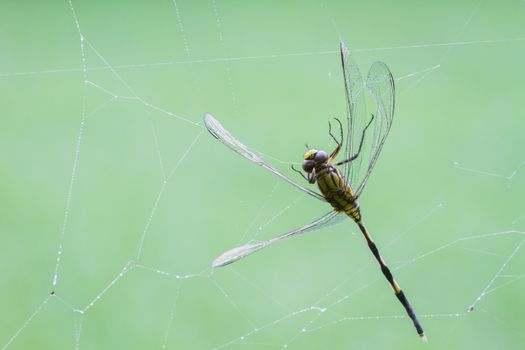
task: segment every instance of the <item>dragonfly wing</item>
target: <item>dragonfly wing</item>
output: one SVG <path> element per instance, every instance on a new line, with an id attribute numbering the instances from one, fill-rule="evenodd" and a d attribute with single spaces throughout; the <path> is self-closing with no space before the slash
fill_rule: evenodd
<path id="1" fill-rule="evenodd" d="M 210 114 L 207 113 L 204 119 L 206 127 L 211 134 L 217 139 L 234 151 L 283 179 L 287 182 L 311 196 L 323 201 L 325 201 L 324 197 L 317 193 L 312 191 L 297 183 L 276 169 L 257 155 L 250 149 L 238 140 L 227 130 L 221 125 L 219 121 Z"/>
<path id="2" fill-rule="evenodd" d="M 348 159 L 358 151 L 361 138 L 362 131 L 365 127 L 368 120 L 365 101 L 366 88 L 360 71 L 358 66 L 346 45 L 341 40 L 340 45 L 340 51 L 344 82 L 346 99 L 347 115 L 347 124 L 346 145 L 344 155 L 344 159 Z M 356 185 L 353 180 L 359 177 L 359 172 L 363 157 L 359 157 L 353 161 L 344 165 L 343 172 L 344 177 L 349 180 L 352 187 Z"/>
<path id="3" fill-rule="evenodd" d="M 369 161 L 365 174 L 356 190 L 356 195 L 359 196 L 362 192 L 366 184 L 383 146 L 392 124 L 395 104 L 395 89 L 394 80 L 391 72 L 385 63 L 379 61 L 372 64 L 368 74 L 367 83 L 367 87 L 374 99 L 376 104 L 376 111 L 372 130 L 370 130 L 372 134 L 369 145 L 368 156 Z"/>
<path id="4" fill-rule="evenodd" d="M 346 218 L 346 215 L 338 215 L 334 210 L 329 212 L 311 223 L 273 238 L 268 240 L 248 244 L 231 249 L 225 252 L 213 261 L 212 266 L 213 268 L 220 267 L 230 264 L 266 247 L 280 240 L 309 232 L 316 231 L 323 228 L 337 224 Z"/>

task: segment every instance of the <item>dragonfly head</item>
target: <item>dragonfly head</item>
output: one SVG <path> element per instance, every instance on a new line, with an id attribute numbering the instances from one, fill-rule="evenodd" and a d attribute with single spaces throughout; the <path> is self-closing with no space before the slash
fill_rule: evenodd
<path id="1" fill-rule="evenodd" d="M 320 151 L 313 149 L 307 151 L 304 155 L 304 159 L 302 165 L 303 170 L 307 173 L 311 173 L 316 166 L 320 164 L 325 163 L 327 162 L 329 157 L 327 153 L 324 151 Z"/>

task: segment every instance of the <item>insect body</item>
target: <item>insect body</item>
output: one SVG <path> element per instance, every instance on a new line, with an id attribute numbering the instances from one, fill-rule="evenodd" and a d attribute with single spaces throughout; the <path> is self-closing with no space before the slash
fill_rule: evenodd
<path id="1" fill-rule="evenodd" d="M 310 150 L 304 155 L 303 170 L 309 174 L 308 178 L 310 183 L 316 182 L 321 193 L 328 203 L 331 204 L 335 211 L 341 213 L 345 213 L 357 222 L 361 221 L 361 216 L 358 202 L 356 197 L 351 188 L 341 173 L 335 166 L 331 164 L 330 159 L 325 151 Z"/>
<path id="2" fill-rule="evenodd" d="M 238 140 L 228 131 L 210 114 L 206 114 L 204 121 L 207 129 L 218 140 L 239 154 L 274 174 L 312 197 L 330 204 L 333 209 L 315 221 L 296 229 L 267 240 L 247 244 L 228 250 L 213 261 L 213 267 L 221 267 L 232 263 L 281 240 L 335 224 L 347 216 L 355 221 L 367 242 L 369 248 L 398 299 L 405 309 L 422 340 L 426 340 L 424 332 L 409 302 L 387 266 L 364 224 L 358 200 L 367 182 L 390 129 L 394 111 L 394 80 L 387 66 L 381 62 L 375 62 L 370 69 L 366 83 L 368 90 L 374 98 L 377 106 L 377 113 L 367 122 L 360 103 L 366 90 L 359 70 L 345 45 L 341 42 L 341 54 L 347 106 L 347 135 L 344 153 L 345 159 L 338 162 L 334 161 L 343 147 L 343 124 L 338 120 L 341 135 L 339 140 L 333 135 L 329 123 L 329 134 L 336 143 L 336 148 L 330 153 L 313 149 L 309 150 L 305 153 L 302 168 L 306 175 L 292 166 L 292 168 L 311 184 L 317 183 L 320 194 L 301 185 L 279 171 Z M 372 136 L 368 137 L 369 143 L 365 142 L 367 129 L 372 125 Z M 360 171 L 363 163 L 367 165 L 364 171 Z"/>
<path id="3" fill-rule="evenodd" d="M 332 163 L 342 147 L 342 141 L 339 143 L 331 133 L 330 134 L 337 143 L 336 149 L 329 155 L 324 151 L 318 151 L 314 149 L 309 150 L 305 153 L 302 168 L 309 175 L 304 177 L 311 183 L 317 182 L 320 191 L 327 202 L 331 204 L 335 211 L 339 213 L 343 212 L 356 222 L 367 241 L 369 247 L 380 266 L 385 277 L 393 289 L 396 296 L 401 303 L 412 320 L 419 335 L 426 341 L 423 329 L 404 293 L 394 278 L 390 270 L 381 256 L 377 247 L 372 239 L 370 234 L 364 225 L 356 195 L 341 173 Z M 358 157 L 362 147 L 365 132 L 373 119 L 368 124 L 364 129 L 359 149 L 357 153 L 353 156 L 335 164 L 340 165 L 351 162 Z"/>
<path id="4" fill-rule="evenodd" d="M 313 149 L 307 151 L 304 155 L 304 159 L 302 165 L 303 170 L 309 175 L 305 176 L 292 166 L 292 169 L 302 175 L 310 184 L 317 183 L 320 191 L 326 201 L 331 204 L 335 211 L 338 213 L 344 212 L 356 222 L 361 222 L 361 217 L 359 205 L 357 201 L 357 196 L 345 178 L 335 166 L 347 165 L 358 157 L 362 149 L 366 131 L 374 119 L 373 115 L 370 120 L 363 130 L 357 153 L 347 159 L 334 164 L 331 163 L 338 155 L 343 145 L 343 130 L 341 122 L 337 119 L 336 120 L 339 124 L 340 128 L 341 140 L 339 140 L 332 134 L 330 122 L 329 124 L 329 133 L 337 145 L 333 152 L 329 155 L 324 151 L 320 151 Z"/>

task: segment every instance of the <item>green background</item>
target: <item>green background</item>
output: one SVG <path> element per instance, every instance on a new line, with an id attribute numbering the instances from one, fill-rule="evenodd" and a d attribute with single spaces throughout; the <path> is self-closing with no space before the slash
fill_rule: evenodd
<path id="1" fill-rule="evenodd" d="M 327 134 L 327 120 L 344 115 L 345 105 L 338 51 L 339 38 L 344 39 L 364 72 L 375 59 L 387 62 L 397 80 L 396 113 L 391 133 L 361 200 L 364 219 L 429 334 L 427 349 L 522 349 L 525 345 L 525 278 L 524 220 L 525 167 L 519 168 L 524 155 L 525 2 L 521 1 L 351 1 L 267 1 L 72 1 L 73 9 L 67 1 L 2 1 L 0 8 L 0 272 L 0 349 L 284 349 L 360 349 L 364 348 L 421 349 L 422 345 L 352 222 L 282 243 L 228 267 L 211 272 L 210 262 L 225 250 L 254 239 L 265 239 L 311 221 L 330 210 L 222 146 L 207 133 L 201 123 L 205 111 L 214 114 L 231 132 L 293 178 L 302 181 L 288 166 L 301 161 L 305 143 L 329 150 L 333 145 Z M 473 313 L 464 310 L 480 296 Z M 58 265 L 57 284 L 51 283 Z"/>

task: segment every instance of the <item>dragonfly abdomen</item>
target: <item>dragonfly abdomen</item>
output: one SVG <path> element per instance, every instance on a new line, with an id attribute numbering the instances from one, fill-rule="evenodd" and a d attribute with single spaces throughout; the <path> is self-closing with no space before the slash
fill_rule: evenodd
<path id="1" fill-rule="evenodd" d="M 359 205 L 357 201 L 355 201 L 351 203 L 346 207 L 345 206 L 344 212 L 356 222 L 358 223 L 361 222 L 361 216 L 360 209 Z"/>
<path id="2" fill-rule="evenodd" d="M 343 212 L 357 222 L 361 222 L 361 217 L 359 205 L 353 191 L 339 171 L 334 166 L 325 163 L 316 168 L 315 175 L 316 181 L 321 193 L 337 212 Z"/>

